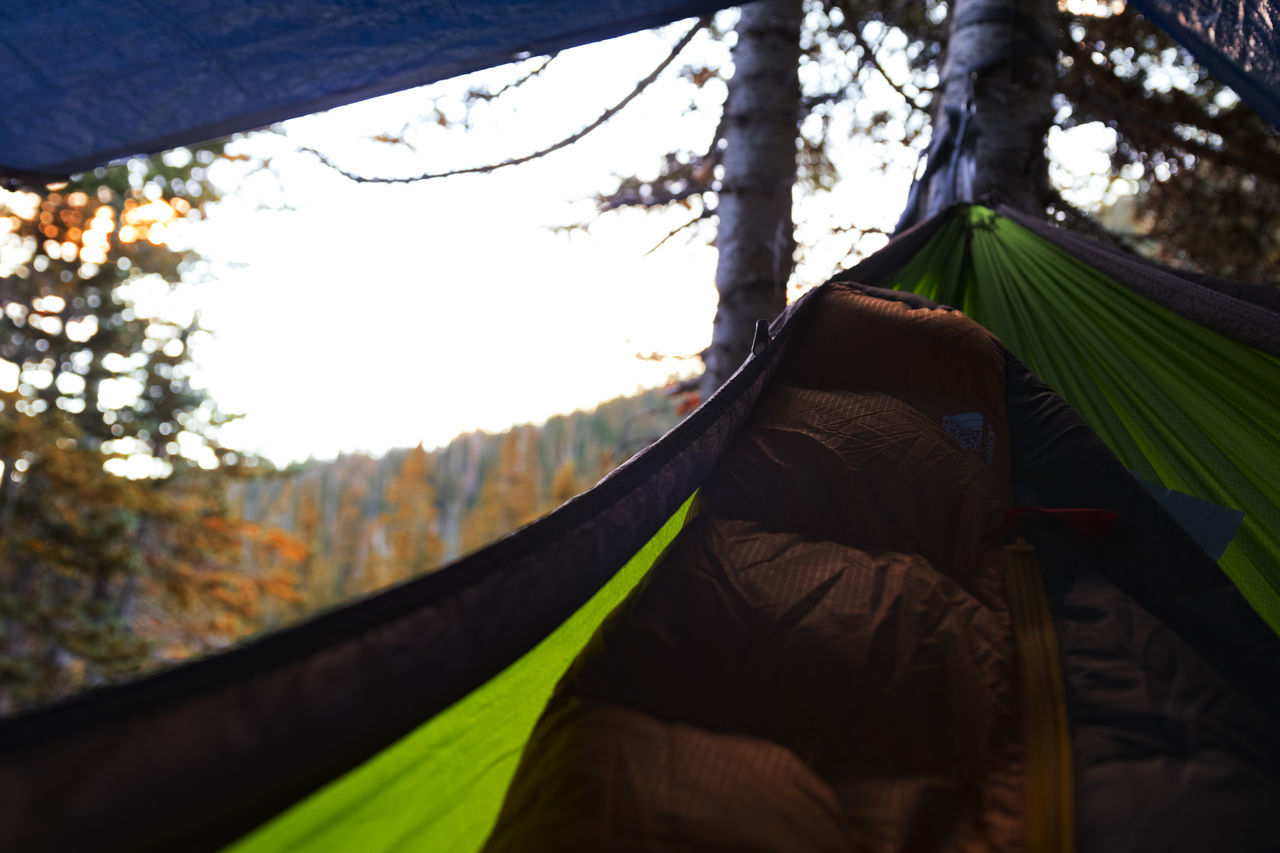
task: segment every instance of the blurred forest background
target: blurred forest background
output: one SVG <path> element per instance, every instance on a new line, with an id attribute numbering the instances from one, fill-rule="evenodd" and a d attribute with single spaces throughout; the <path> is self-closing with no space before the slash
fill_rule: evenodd
<path id="1" fill-rule="evenodd" d="M 170 247 L 170 229 L 201 218 L 220 195 L 209 174 L 213 163 L 250 159 L 223 141 L 96 170 L 40 192 L 5 192 L 0 214 L 0 715 L 10 714 L 226 645 L 432 569 L 543 514 L 582 490 L 676 423 L 691 399 L 656 390 L 501 434 L 464 434 L 440 449 L 410 448 L 377 458 L 353 454 L 278 470 L 218 441 L 218 429 L 229 421 L 196 380 L 190 345 L 204 334 L 187 293 L 194 255 Z M 1057 5 L 1059 45 L 1051 149 L 1056 134 L 1094 123 L 1115 134 L 1109 162 L 1082 179 L 1050 161 L 1046 215 L 1092 235 L 1120 232 L 1121 243 L 1167 262 L 1254 281 L 1280 279 L 1280 158 L 1276 134 L 1162 34 L 1118 3 L 1063 0 Z M 797 46 L 800 107 L 792 174 L 798 199 L 828 192 L 841 178 L 832 149 L 850 138 L 867 144 L 866 169 L 885 168 L 904 153 L 912 159 L 928 146 L 932 101 L 947 43 L 947 3 L 890 0 L 808 2 Z M 620 175 L 597 196 L 599 213 L 631 208 L 675 210 L 687 222 L 671 234 L 697 234 L 720 210 L 727 121 L 708 140 L 654 156 L 655 168 L 643 175 Z M 450 119 L 438 104 L 401 130 L 368 141 L 400 150 L 420 134 L 466 130 L 473 109 L 538 76 L 550 60 L 534 58 L 513 70 L 511 85 L 472 92 Z M 854 220 L 832 231 L 800 226 L 800 251 L 822 240 L 842 240 L 854 257 L 883 243 L 890 224 Z M 670 66 L 694 96 L 734 82 L 722 50 Z M 714 45 L 732 39 L 733 18 L 720 16 L 689 34 Z"/>
<path id="2" fill-rule="evenodd" d="M 243 546 L 237 573 L 254 572 L 281 579 L 289 586 L 266 591 L 253 612 L 228 621 L 226 634 L 212 638 L 215 645 L 250 631 L 269 628 L 431 570 L 540 517 L 585 490 L 678 422 L 677 405 L 661 388 L 604 403 L 592 411 L 556 416 L 541 425 L 522 425 L 500 434 L 469 433 L 432 452 L 419 446 L 375 458 L 361 454 L 292 466 L 284 471 L 231 481 L 226 492 L 228 512 L 256 530 L 268 531 L 264 548 L 260 537 Z M 188 637 L 169 637 L 170 654 L 179 658 L 210 646 L 209 633 L 197 631 Z"/>
<path id="3" fill-rule="evenodd" d="M 0 259 L 0 371 L 0 388 L 0 507 L 0 714 L 10 714 L 224 646 L 431 569 L 535 519 L 580 492 L 678 422 L 678 402 L 659 389 L 500 434 L 469 433 L 432 452 L 418 446 L 379 457 L 352 455 L 280 469 L 218 444 L 217 428 L 229 420 L 193 381 L 189 343 L 203 331 L 179 294 L 189 256 L 166 245 L 167 229 L 180 219 L 198 219 L 218 195 L 206 168 L 225 151 L 219 143 L 194 152 L 182 150 L 85 175 L 41 193 L 6 193 L 3 226 L 7 233 Z"/>

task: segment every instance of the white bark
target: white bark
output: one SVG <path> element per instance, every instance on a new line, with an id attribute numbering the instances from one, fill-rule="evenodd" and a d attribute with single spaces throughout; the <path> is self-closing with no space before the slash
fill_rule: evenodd
<path id="1" fill-rule="evenodd" d="M 742 6 L 733 55 L 734 70 L 726 106 L 724 172 L 718 199 L 718 264 L 715 278 L 719 297 L 711 345 L 703 355 L 705 370 L 701 385 L 706 397 L 733 373 L 750 352 L 756 319 L 773 319 L 786 305 L 786 285 L 792 272 L 795 247 L 792 216 L 792 190 L 796 177 L 797 138 L 801 107 L 798 77 L 800 27 L 803 16 L 801 0 L 765 0 Z"/>

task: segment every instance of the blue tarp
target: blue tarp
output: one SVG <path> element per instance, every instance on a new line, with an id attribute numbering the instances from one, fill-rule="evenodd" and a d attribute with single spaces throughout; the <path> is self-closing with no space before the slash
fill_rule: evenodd
<path id="1" fill-rule="evenodd" d="M 1229 86 L 1275 127 L 1280 127 L 1280 0 L 1130 0 L 1133 7 L 1171 35 L 1219 80 Z"/>
<path id="2" fill-rule="evenodd" d="M 510 61 L 524 52 L 545 53 L 707 13 L 727 4 L 721 0 L 186 0 L 164 3 L 153 0 L 43 0 L 34 4 L 0 4 L 0 76 L 4 90 L 5 121 L 0 124 L 0 170 L 11 176 L 58 177 L 130 155 L 193 143 Z M 1280 0 L 1131 0 L 1136 7 L 1189 47 L 1195 56 L 1269 120 L 1280 127 L 1280 54 L 1276 42 Z"/>
<path id="3" fill-rule="evenodd" d="M 0 4 L 0 78 L 3 82 L 5 119 L 0 125 L 0 168 L 10 175 L 62 176 L 123 157 L 197 142 L 511 61 L 524 53 L 541 54 L 709 13 L 727 4 L 713 0 L 267 0 L 41 0 L 35 3 Z"/>

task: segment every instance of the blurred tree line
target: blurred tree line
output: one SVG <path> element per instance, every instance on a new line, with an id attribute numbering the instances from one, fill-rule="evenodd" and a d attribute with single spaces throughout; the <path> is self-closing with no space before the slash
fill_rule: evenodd
<path id="1" fill-rule="evenodd" d="M 231 481 L 226 494 L 233 515 L 255 528 L 279 531 L 301 546 L 299 551 L 276 550 L 273 564 L 264 564 L 260 548 L 243 547 L 244 570 L 295 572 L 299 597 L 276 596 L 264 609 L 258 629 L 274 627 L 431 570 L 540 517 L 591 486 L 615 466 L 660 436 L 679 420 L 674 401 L 659 388 L 633 396 L 605 402 L 592 411 L 555 416 L 540 426 L 521 425 L 501 434 L 471 433 L 460 436 L 444 447 L 430 452 L 420 446 L 374 458 L 359 454 L 297 465 L 285 471 Z"/>

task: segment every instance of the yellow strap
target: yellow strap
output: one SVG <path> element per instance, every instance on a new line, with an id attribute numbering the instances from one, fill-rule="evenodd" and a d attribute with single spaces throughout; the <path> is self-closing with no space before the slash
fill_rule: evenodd
<path id="1" fill-rule="evenodd" d="M 1005 547 L 1012 626 L 1017 646 L 1021 679 L 1027 748 L 1027 852 L 1032 853 L 1071 853 L 1074 849 L 1074 815 L 1072 761 L 1065 692 L 1060 668 L 1057 640 L 1034 547 L 1022 541 Z"/>

